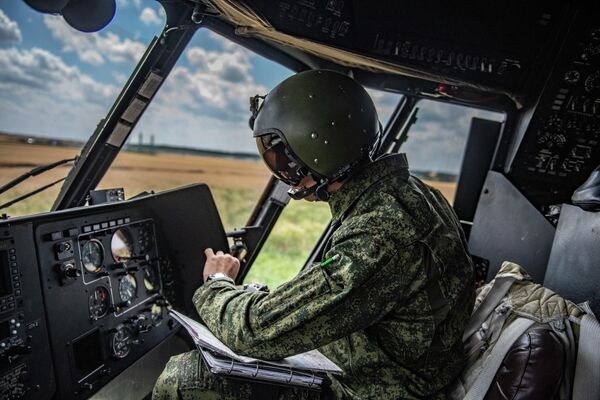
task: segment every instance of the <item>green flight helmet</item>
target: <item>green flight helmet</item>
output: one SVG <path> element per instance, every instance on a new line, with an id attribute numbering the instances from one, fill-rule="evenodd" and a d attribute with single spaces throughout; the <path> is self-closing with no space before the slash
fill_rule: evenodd
<path id="1" fill-rule="evenodd" d="M 309 174 L 324 188 L 329 184 L 347 177 L 357 166 L 371 161 L 380 144 L 381 128 L 374 103 L 364 88 L 349 76 L 331 70 L 310 70 L 296 74 L 280 83 L 266 97 L 258 96 L 251 98 L 251 107 L 252 115 L 250 122 L 259 152 L 276 177 L 288 184 L 294 186 L 305 176 Z M 291 197 L 301 198 L 306 196 L 295 196 L 290 192 Z"/>

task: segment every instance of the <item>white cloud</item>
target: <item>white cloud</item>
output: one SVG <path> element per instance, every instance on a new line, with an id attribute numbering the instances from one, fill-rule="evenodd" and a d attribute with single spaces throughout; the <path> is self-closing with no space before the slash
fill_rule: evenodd
<path id="1" fill-rule="evenodd" d="M 158 14 L 155 10 L 149 7 L 145 7 L 141 12 L 139 19 L 146 25 L 152 25 L 150 24 L 158 25 L 162 24 L 163 20 Z"/>
<path id="2" fill-rule="evenodd" d="M 22 35 L 17 22 L 12 20 L 0 9 L 0 43 L 20 43 L 22 40 Z"/>
<path id="3" fill-rule="evenodd" d="M 75 52 L 81 61 L 94 65 L 104 64 L 107 58 L 110 62 L 121 63 L 129 63 L 133 64 L 137 63 L 143 54 L 146 46 L 140 42 L 126 38 L 122 39 L 117 35 L 111 32 L 101 33 L 85 33 L 77 31 L 66 24 L 61 17 L 48 15 L 44 15 L 44 22 L 54 38 L 58 39 L 63 45 L 62 51 L 67 52 Z"/>
<path id="4" fill-rule="evenodd" d="M 218 110 L 232 118 L 239 118 L 247 114 L 248 98 L 253 95 L 259 93 L 263 94 L 267 92 L 267 88 L 255 82 L 250 72 L 252 65 L 250 61 L 250 53 L 238 47 L 231 50 L 221 51 L 208 51 L 199 47 L 192 47 L 184 54 L 192 68 L 178 67 L 172 72 L 172 79 L 192 97 L 198 102 L 205 103 L 207 107 Z"/>
<path id="5" fill-rule="evenodd" d="M 115 80 L 115 82 L 121 86 L 125 84 L 127 82 L 128 76 L 124 74 L 118 72 L 114 72 L 113 70 L 112 75 Z"/>
<path id="6" fill-rule="evenodd" d="M 393 93 L 367 88 L 367 91 L 375 104 L 379 120 L 384 127 L 388 119 L 397 105 L 401 97 L 398 93 Z"/>
<path id="7" fill-rule="evenodd" d="M 75 66 L 68 65 L 59 57 L 44 49 L 35 48 L 24 50 L 9 48 L 0 50 L 0 118 L 4 130 L 61 137 L 69 137 L 82 139 L 90 135 L 99 119 L 107 112 L 110 105 L 117 94 L 118 87 L 97 82 L 90 76 L 82 72 Z"/>
<path id="8" fill-rule="evenodd" d="M 246 50 L 230 40 L 212 31 L 209 31 L 208 37 L 212 40 L 217 43 L 225 50 L 234 50 L 238 49 L 238 51 L 246 51 L 248 50 Z M 252 55 L 254 53 L 251 53 L 248 51 Z"/>
<path id="9" fill-rule="evenodd" d="M 138 9 L 141 7 L 142 0 L 117 0 L 117 9 L 121 7 L 126 7 L 133 6 Z"/>
<path id="10" fill-rule="evenodd" d="M 150 107 L 135 130 L 149 134 L 155 134 L 158 142 L 168 142 L 186 146 L 195 146 L 230 151 L 240 151 L 255 152 L 255 145 L 248 126 L 249 110 L 249 98 L 256 94 L 267 94 L 268 88 L 255 81 L 252 72 L 251 53 L 236 45 L 224 47 L 224 51 L 211 51 L 198 47 L 189 48 L 184 55 L 189 66 L 178 65 L 173 70 Z"/>
<path id="11" fill-rule="evenodd" d="M 9 88 L 15 86 L 53 91 L 55 96 L 69 100 L 102 100 L 114 95 L 116 88 L 110 85 L 105 85 L 97 82 L 91 77 L 83 73 L 75 66 L 69 66 L 59 57 L 46 50 L 35 48 L 28 50 L 21 50 L 14 48 L 0 49 L 0 85 Z"/>
<path id="12" fill-rule="evenodd" d="M 407 153 L 410 165 L 413 170 L 430 171 L 440 171 L 454 173 L 459 173 L 471 121 L 475 117 L 500 121 L 505 118 L 502 114 L 434 101 L 425 100 L 418 103 L 419 110 L 417 114 L 417 121 L 409 132 L 408 140 L 401 150 Z"/>
<path id="13" fill-rule="evenodd" d="M 223 45 L 216 51 L 209 51 L 195 46 L 183 53 L 181 61 L 173 70 L 136 128 L 134 134 L 155 135 L 156 142 L 221 150 L 255 152 L 255 146 L 248 124 L 248 102 L 250 95 L 267 93 L 269 89 L 255 81 L 252 60 L 253 54 L 238 46 Z M 92 133 L 98 122 L 105 115 L 127 77 L 113 70 L 108 84 L 97 82 L 81 68 L 67 64 L 59 55 L 40 49 L 21 50 L 13 48 L 0 51 L 0 129 L 8 131 L 67 138 L 85 139 Z M 60 37 L 65 49 L 90 63 L 106 63 L 103 67 L 108 69 L 109 54 L 102 50 L 107 37 L 104 33 L 100 39 L 67 38 L 71 33 L 51 18 L 46 23 L 52 32 Z"/>

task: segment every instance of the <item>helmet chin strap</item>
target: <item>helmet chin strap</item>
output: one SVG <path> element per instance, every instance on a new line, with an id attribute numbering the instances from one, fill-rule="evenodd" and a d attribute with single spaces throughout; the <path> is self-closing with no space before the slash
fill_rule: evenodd
<path id="1" fill-rule="evenodd" d="M 287 193 L 292 199 L 297 200 L 303 199 L 312 194 L 316 192 L 317 188 L 317 185 L 315 185 L 309 188 L 304 187 L 300 189 L 296 189 L 292 188 L 288 189 Z"/>
<path id="2" fill-rule="evenodd" d="M 329 180 L 326 179 L 320 183 L 309 188 L 304 187 L 300 189 L 296 189 L 290 188 L 287 193 L 292 199 L 297 200 L 303 199 L 315 193 L 318 200 L 323 201 L 328 201 L 330 198 L 330 193 L 326 190 L 329 185 Z"/>

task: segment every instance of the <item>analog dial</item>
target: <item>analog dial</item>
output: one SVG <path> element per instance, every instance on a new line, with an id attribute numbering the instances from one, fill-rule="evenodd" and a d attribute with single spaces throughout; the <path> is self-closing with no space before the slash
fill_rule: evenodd
<path id="1" fill-rule="evenodd" d="M 132 345 L 132 334 L 129 328 L 122 326 L 117 327 L 115 332 L 111 334 L 110 340 L 111 346 L 111 353 L 113 357 L 120 359 L 124 358 L 130 353 Z"/>
<path id="2" fill-rule="evenodd" d="M 585 90 L 589 92 L 600 88 L 600 71 L 596 71 L 587 76 L 587 77 L 584 83 Z"/>
<path id="3" fill-rule="evenodd" d="M 130 260 L 133 256 L 133 242 L 131 238 L 131 235 L 127 229 L 121 228 L 116 231 L 113 235 L 111 241 L 111 250 L 113 258 L 117 262 L 126 262 Z"/>
<path id="4" fill-rule="evenodd" d="M 137 290 L 137 282 L 135 276 L 132 274 L 127 274 L 120 279 L 119 284 L 119 295 L 122 301 L 127 302 L 131 301 L 135 297 Z"/>
<path id="5" fill-rule="evenodd" d="M 103 286 L 99 286 L 94 289 L 93 293 L 89 295 L 88 303 L 90 315 L 91 318 L 96 320 L 102 318 L 107 314 L 110 307 L 110 298 L 108 290 Z"/>
<path id="6" fill-rule="evenodd" d="M 104 259 L 104 249 L 101 242 L 95 239 L 93 239 L 85 243 L 81 251 L 81 257 L 83 265 L 86 270 L 91 273 L 97 273 L 101 271 Z"/>

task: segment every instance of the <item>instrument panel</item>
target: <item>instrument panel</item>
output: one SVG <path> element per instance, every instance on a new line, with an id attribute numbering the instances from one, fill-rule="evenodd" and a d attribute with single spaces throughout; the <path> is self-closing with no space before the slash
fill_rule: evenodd
<path id="1" fill-rule="evenodd" d="M 600 153 L 597 148 L 600 141 L 600 26 L 596 18 L 597 12 L 581 12 L 575 19 L 561 55 L 561 62 L 555 68 L 548 84 L 544 90 L 530 121 L 523 129 L 523 138 L 510 169 L 510 176 L 536 205 L 556 204 L 569 201 L 572 193 L 589 175 L 592 170 L 600 164 Z"/>
<path id="2" fill-rule="evenodd" d="M 501 2 L 379 1 L 372 2 L 341 0 L 326 1 L 288 0 L 269 1 L 265 0 L 245 0 L 247 4 L 279 31 L 418 70 L 475 84 L 518 93 L 523 93 L 536 72 L 536 66 L 550 53 L 563 19 L 572 12 L 569 2 L 550 1 L 532 4 L 514 0 Z"/>
<path id="3" fill-rule="evenodd" d="M 0 235 L 5 228 L 7 240 L 0 240 L 1 281 L 0 303 L 6 305 L 0 318 L 0 398 L 31 399 L 82 399 L 90 396 L 133 363 L 178 330 L 178 324 L 167 315 L 171 307 L 193 316 L 195 312 L 191 299 L 194 291 L 202 284 L 203 248 L 210 247 L 226 251 L 228 246 L 224 231 L 210 192 L 205 185 L 194 185 L 188 187 L 117 203 L 86 207 L 0 222 Z"/>
<path id="4" fill-rule="evenodd" d="M 137 208 L 38 224 L 36 230 L 41 277 L 46 302 L 50 339 L 53 349 L 62 349 L 66 347 L 69 351 L 53 351 L 55 363 L 73 366 L 67 375 L 65 369 L 57 370 L 59 381 L 71 381 L 70 390 L 61 397 L 71 395 L 82 396 L 105 383 L 110 376 L 130 364 L 129 360 L 137 358 L 168 336 L 175 326 L 167 321 L 168 303 L 162 294 L 159 255 L 155 232 L 156 226 L 155 221 Z"/>

